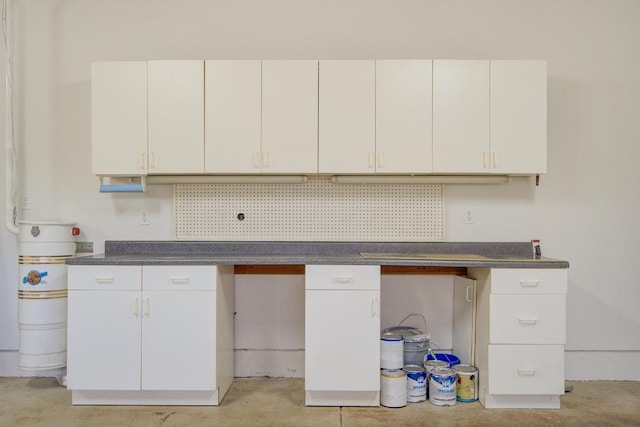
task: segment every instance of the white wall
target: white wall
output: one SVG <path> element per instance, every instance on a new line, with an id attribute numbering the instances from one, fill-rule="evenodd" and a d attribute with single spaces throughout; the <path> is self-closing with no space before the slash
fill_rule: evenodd
<path id="1" fill-rule="evenodd" d="M 609 378 L 640 379 L 637 357 L 640 346 L 639 284 L 633 267 L 639 257 L 640 171 L 636 161 L 640 156 L 640 85 L 636 82 L 640 71 L 640 3 L 634 0 L 598 2 L 589 0 L 486 0 L 482 1 L 376 0 L 223 0 L 219 1 L 119 0 L 20 0 L 14 6 L 15 72 L 18 83 L 18 133 L 21 161 L 21 193 L 31 196 L 32 210 L 19 212 L 23 219 L 57 219 L 77 221 L 83 232 L 80 239 L 92 241 L 100 252 L 105 239 L 172 239 L 171 187 L 152 187 L 145 196 L 111 196 L 97 193 L 97 181 L 90 173 L 90 104 L 89 63 L 94 60 L 257 58 L 502 58 L 547 59 L 549 76 L 548 172 L 537 189 L 529 178 L 504 186 L 446 186 L 447 239 L 453 241 L 523 241 L 540 237 L 545 255 L 571 261 L 568 301 L 567 378 L 590 379 L 597 375 Z M 15 238 L 3 229 L 0 235 L 0 349 L 17 349 L 15 316 L 16 260 Z M 462 210 L 473 207 L 477 219 L 474 225 L 463 225 Z M 140 226 L 138 215 L 143 208 L 151 212 L 151 226 Z"/>

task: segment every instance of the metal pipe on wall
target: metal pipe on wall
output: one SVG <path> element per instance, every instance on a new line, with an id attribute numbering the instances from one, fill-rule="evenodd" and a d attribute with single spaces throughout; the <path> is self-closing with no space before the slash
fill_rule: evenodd
<path id="1" fill-rule="evenodd" d="M 14 234 L 18 234 L 17 217 L 17 153 L 15 137 L 14 102 L 14 93 L 13 89 L 14 85 L 12 69 L 10 32 L 9 21 L 9 12 L 10 6 L 8 0 L 3 0 L 2 9 L 2 28 L 6 59 L 5 62 L 6 67 L 5 72 L 5 86 L 6 90 L 5 95 L 5 224 L 8 230 Z"/>

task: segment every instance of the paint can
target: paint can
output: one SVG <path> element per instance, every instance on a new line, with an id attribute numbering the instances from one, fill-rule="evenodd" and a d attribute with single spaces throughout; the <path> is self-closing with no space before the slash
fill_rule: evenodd
<path id="1" fill-rule="evenodd" d="M 398 370 L 382 370 L 380 380 L 380 402 L 382 406 L 393 408 L 405 407 L 407 403 L 407 377 L 405 371 L 400 369 Z"/>
<path id="2" fill-rule="evenodd" d="M 396 326 L 385 329 L 383 332 L 388 333 L 392 333 L 400 335 L 404 341 L 404 361 L 403 365 L 422 365 L 425 356 L 429 348 L 430 339 L 430 335 L 418 328 L 407 326 Z"/>
<path id="3" fill-rule="evenodd" d="M 413 365 L 407 365 L 402 369 L 406 372 L 407 378 L 407 402 L 421 402 L 426 400 L 427 378 L 426 371 L 423 366 Z"/>
<path id="4" fill-rule="evenodd" d="M 445 361 L 441 360 L 436 360 L 430 359 L 424 361 L 424 366 L 427 373 L 429 375 L 430 371 L 436 368 L 450 368 L 449 364 Z"/>
<path id="5" fill-rule="evenodd" d="M 380 365 L 381 369 L 395 370 L 400 369 L 404 366 L 404 341 L 401 335 L 389 332 L 381 333 L 380 344 Z"/>
<path id="6" fill-rule="evenodd" d="M 457 401 L 464 402 L 475 402 L 478 398 L 478 369 L 469 365 L 455 365 L 453 368 L 457 375 L 457 388 L 456 395 Z"/>
<path id="7" fill-rule="evenodd" d="M 429 402 L 438 406 L 452 406 L 456 404 L 456 396 L 457 376 L 455 370 L 448 368 L 436 368 L 431 371 L 429 378 Z"/>
<path id="8" fill-rule="evenodd" d="M 455 355 L 448 353 L 431 353 L 433 354 L 428 354 L 425 358 L 425 360 L 439 360 L 444 361 L 448 363 L 448 367 L 452 367 L 455 365 L 460 364 L 460 358 Z"/>

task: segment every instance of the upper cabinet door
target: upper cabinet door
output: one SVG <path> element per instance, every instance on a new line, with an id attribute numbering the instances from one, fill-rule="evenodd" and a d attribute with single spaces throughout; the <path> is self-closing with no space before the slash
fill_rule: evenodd
<path id="1" fill-rule="evenodd" d="M 165 174 L 204 173 L 204 61 L 197 60 L 187 61 L 148 61 L 148 92 L 149 174 Z"/>
<path id="2" fill-rule="evenodd" d="M 91 69 L 92 135 L 92 173 L 98 175 L 143 175 L 147 173 L 146 164 L 147 142 L 147 62 L 94 62 Z"/>
<path id="3" fill-rule="evenodd" d="M 490 145 L 489 115 L 490 93 L 489 60 L 434 60 L 433 70 L 433 173 L 489 173 Z"/>
<path id="4" fill-rule="evenodd" d="M 376 173 L 430 173 L 432 169 L 432 60 L 377 60 L 376 65 L 376 100 Z"/>
<path id="5" fill-rule="evenodd" d="M 261 150 L 261 60 L 216 60 L 205 62 L 205 173 L 260 173 L 259 154 Z"/>
<path id="6" fill-rule="evenodd" d="M 547 74 L 546 61 L 501 60 L 491 62 L 491 128 L 492 172 L 499 173 L 537 174 L 546 172 L 547 123 Z"/>
<path id="7" fill-rule="evenodd" d="M 319 76 L 319 173 L 375 173 L 375 60 L 336 60 L 334 61 L 320 61 Z"/>
<path id="8" fill-rule="evenodd" d="M 296 61 L 262 61 L 262 140 L 261 167 L 262 173 L 317 173 L 318 127 L 318 61 L 294 60 Z"/>

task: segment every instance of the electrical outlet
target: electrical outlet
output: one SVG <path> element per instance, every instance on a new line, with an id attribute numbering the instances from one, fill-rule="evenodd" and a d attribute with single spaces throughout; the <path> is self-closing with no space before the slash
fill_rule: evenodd
<path id="1" fill-rule="evenodd" d="M 93 242 L 76 242 L 76 252 L 79 253 L 92 253 L 93 251 Z"/>
<path id="2" fill-rule="evenodd" d="M 30 196 L 28 195 L 23 195 L 22 200 L 22 209 L 25 210 L 30 210 L 31 208 L 31 203 Z"/>
<path id="3" fill-rule="evenodd" d="M 150 215 L 149 211 L 143 210 L 141 213 L 140 224 L 143 225 L 149 225 L 150 223 Z"/>
<path id="4" fill-rule="evenodd" d="M 474 213 L 472 209 L 470 208 L 466 208 L 464 211 L 463 216 L 464 214 L 464 223 L 467 224 L 473 224 L 474 222 Z"/>

